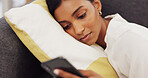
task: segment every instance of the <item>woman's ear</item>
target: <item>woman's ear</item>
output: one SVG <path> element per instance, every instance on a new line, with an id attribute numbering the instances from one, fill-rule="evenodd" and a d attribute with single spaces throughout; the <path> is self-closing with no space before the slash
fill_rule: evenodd
<path id="1" fill-rule="evenodd" d="M 99 13 L 102 9 L 102 5 L 100 1 L 101 0 L 94 0 L 93 4 L 94 6 L 97 10 Z"/>

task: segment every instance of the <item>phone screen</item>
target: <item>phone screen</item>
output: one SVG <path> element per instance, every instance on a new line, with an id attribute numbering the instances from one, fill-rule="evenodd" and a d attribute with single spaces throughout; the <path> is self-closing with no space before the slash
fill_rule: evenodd
<path id="1" fill-rule="evenodd" d="M 61 69 L 65 71 L 73 74 L 81 77 L 84 77 L 77 69 L 64 58 L 63 57 L 60 57 L 53 59 L 49 61 L 42 63 L 41 66 L 48 72 L 53 76 L 56 77 L 60 77 L 58 76 L 53 73 L 54 69 Z"/>

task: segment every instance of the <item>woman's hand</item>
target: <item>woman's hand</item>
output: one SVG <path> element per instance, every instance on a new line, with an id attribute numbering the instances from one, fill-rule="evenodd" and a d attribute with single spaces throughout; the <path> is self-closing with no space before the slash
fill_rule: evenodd
<path id="1" fill-rule="evenodd" d="M 54 71 L 55 74 L 60 76 L 64 78 L 82 78 L 78 76 L 72 74 L 59 69 L 57 69 L 55 70 Z M 90 70 L 78 70 L 87 78 L 103 78 L 103 77 L 96 73 Z"/>

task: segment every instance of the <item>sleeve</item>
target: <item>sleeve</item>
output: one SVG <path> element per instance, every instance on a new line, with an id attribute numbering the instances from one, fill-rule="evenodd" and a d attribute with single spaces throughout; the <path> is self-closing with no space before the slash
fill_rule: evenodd
<path id="1" fill-rule="evenodd" d="M 117 60 L 121 62 L 118 62 L 118 66 L 121 72 L 129 78 L 147 78 L 148 76 L 148 37 L 145 37 L 136 33 L 130 32 L 131 33 L 126 34 L 128 33 L 125 34 L 121 37 L 120 38 L 117 43 L 118 45 L 118 50 L 119 52 L 120 50 L 119 55 L 117 58 L 120 60 Z"/>

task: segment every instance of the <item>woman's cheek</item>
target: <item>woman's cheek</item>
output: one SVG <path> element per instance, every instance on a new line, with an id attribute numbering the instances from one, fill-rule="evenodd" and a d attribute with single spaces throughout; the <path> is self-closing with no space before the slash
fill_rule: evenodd
<path id="1" fill-rule="evenodd" d="M 71 28 L 70 30 L 66 31 L 66 32 L 74 38 L 78 40 L 79 40 L 78 36 L 74 33 L 74 29 Z"/>

